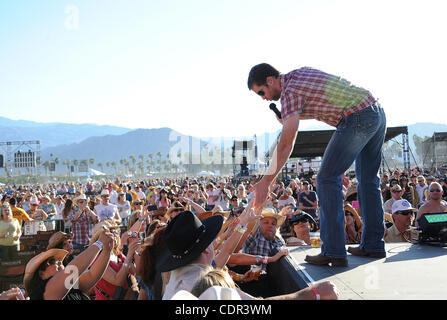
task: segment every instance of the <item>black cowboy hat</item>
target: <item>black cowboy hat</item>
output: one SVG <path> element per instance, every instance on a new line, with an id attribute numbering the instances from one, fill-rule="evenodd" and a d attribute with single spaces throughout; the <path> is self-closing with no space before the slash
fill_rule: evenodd
<path id="1" fill-rule="evenodd" d="M 303 221 L 306 221 L 310 223 L 311 227 L 311 232 L 313 232 L 317 231 L 318 226 L 315 220 L 312 216 L 307 213 L 303 212 L 300 212 L 300 213 L 293 215 L 293 217 L 289 220 L 290 226 L 293 226 L 293 224 Z"/>
<path id="2" fill-rule="evenodd" d="M 201 221 L 191 211 L 184 211 L 179 214 L 173 219 L 168 224 L 164 231 L 163 238 L 167 248 L 160 256 L 157 263 L 157 269 L 161 272 L 167 272 L 181 267 L 186 265 L 199 257 L 204 250 L 212 243 L 220 231 L 223 224 L 223 216 L 219 215 L 214 215 Z"/>

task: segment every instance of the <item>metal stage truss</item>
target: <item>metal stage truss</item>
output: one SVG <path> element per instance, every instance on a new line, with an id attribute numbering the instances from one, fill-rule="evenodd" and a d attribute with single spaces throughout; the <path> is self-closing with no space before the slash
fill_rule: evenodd
<path id="1" fill-rule="evenodd" d="M 23 173 L 24 169 L 27 173 L 41 175 L 41 166 L 39 162 L 41 161 L 41 145 L 39 140 L 28 140 L 26 141 L 14 141 L 0 142 L 0 156 L 2 164 L 8 176 Z"/>

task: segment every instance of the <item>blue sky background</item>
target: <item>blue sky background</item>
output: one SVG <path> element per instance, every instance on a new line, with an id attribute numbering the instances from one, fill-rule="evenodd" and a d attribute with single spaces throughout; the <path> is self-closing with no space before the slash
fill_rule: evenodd
<path id="1" fill-rule="evenodd" d="M 340 76 L 371 91 L 381 102 L 387 113 L 388 126 L 408 125 L 418 122 L 446 123 L 445 76 L 447 72 L 445 34 L 447 27 L 446 1 L 340 1 L 319 0 L 263 1 L 174 1 L 50 0 L 46 1 L 0 0 L 0 117 L 46 122 L 91 123 L 137 128 L 169 127 L 184 134 L 199 136 L 240 136 L 277 131 L 280 127 L 266 103 L 247 89 L 246 82 L 250 67 L 261 62 L 268 62 L 284 73 L 303 66 L 311 66 Z M 323 123 L 302 120 L 301 129 L 310 128 Z"/>

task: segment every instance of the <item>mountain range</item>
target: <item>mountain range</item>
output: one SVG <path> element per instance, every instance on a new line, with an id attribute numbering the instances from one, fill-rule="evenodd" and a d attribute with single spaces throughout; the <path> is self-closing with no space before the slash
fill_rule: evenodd
<path id="1" fill-rule="evenodd" d="M 195 137 L 188 137 L 169 128 L 139 129 L 133 129 L 111 126 L 103 126 L 92 124 L 42 123 L 23 120 L 16 120 L 0 117 L 0 131 L 1 141 L 40 140 L 42 161 L 50 160 L 56 157 L 60 159 L 61 164 L 64 159 L 95 159 L 96 162 L 118 161 L 123 158 L 127 158 L 131 155 L 135 156 L 161 153 L 165 157 L 179 141 L 187 141 L 194 146 L 200 146 L 200 151 L 206 144 L 206 140 Z M 410 145 L 411 150 L 415 148 L 412 137 L 416 134 L 421 137 L 431 137 L 434 132 L 447 132 L 447 125 L 432 123 L 416 123 L 408 126 Z M 223 143 L 226 148 L 232 146 L 232 137 L 223 137 L 221 142 L 213 145 L 219 148 Z M 276 136 L 278 132 L 265 134 Z M 402 143 L 401 139 L 395 137 L 396 141 Z M 329 128 L 322 128 L 318 130 L 326 130 Z"/>

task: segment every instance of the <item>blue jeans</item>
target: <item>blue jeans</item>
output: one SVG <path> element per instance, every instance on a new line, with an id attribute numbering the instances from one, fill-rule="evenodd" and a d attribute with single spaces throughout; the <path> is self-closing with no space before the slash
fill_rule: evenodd
<path id="1" fill-rule="evenodd" d="M 355 162 L 355 170 L 358 183 L 357 187 L 359 204 L 362 218 L 364 224 L 360 246 L 369 252 L 384 252 L 384 216 L 380 186 L 379 170 L 382 159 L 382 148 L 386 131 L 386 118 L 383 110 L 377 102 L 376 104 L 343 118 L 338 125 L 325 151 L 320 169 L 317 176 L 317 189 L 320 205 L 320 237 L 322 241 L 321 252 L 324 256 L 346 258 L 344 217 L 342 183 L 341 175 Z"/>

